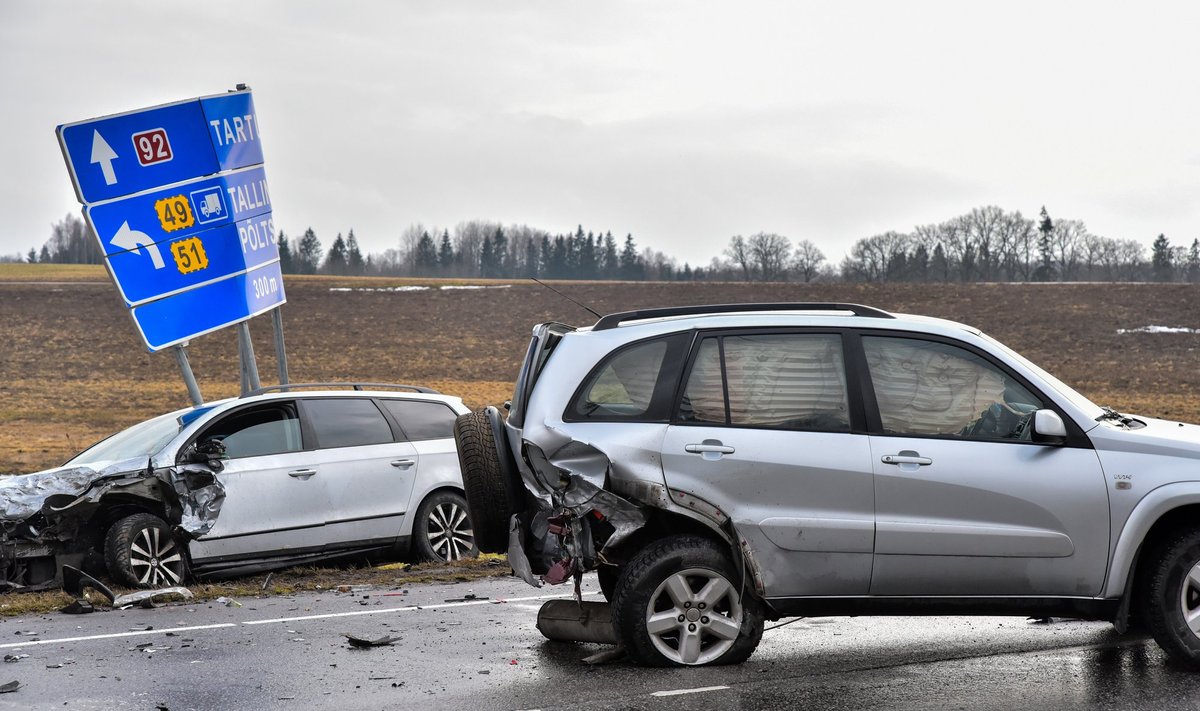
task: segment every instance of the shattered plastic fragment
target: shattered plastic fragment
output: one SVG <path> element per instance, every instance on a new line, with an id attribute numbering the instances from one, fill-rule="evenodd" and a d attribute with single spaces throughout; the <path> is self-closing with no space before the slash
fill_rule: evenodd
<path id="1" fill-rule="evenodd" d="M 113 602 L 113 606 L 118 608 L 141 603 L 145 607 L 147 602 L 152 607 L 155 600 L 161 597 L 178 596 L 188 599 L 194 597 L 193 593 L 186 587 L 175 586 L 153 590 L 146 590 L 138 591 L 117 597 Z"/>
<path id="2" fill-rule="evenodd" d="M 96 610 L 90 601 L 81 598 L 75 600 L 68 605 L 60 609 L 60 612 L 67 614 L 85 614 L 92 613 Z"/>
<path id="3" fill-rule="evenodd" d="M 402 639 L 400 636 L 386 636 L 375 639 L 367 639 L 355 636 L 347 633 L 342 633 L 352 647 L 361 648 L 367 648 L 392 645 L 393 643 Z"/>
<path id="4" fill-rule="evenodd" d="M 9 693 L 17 691 L 21 686 L 19 680 L 15 680 L 10 682 L 0 685 L 0 693 Z"/>

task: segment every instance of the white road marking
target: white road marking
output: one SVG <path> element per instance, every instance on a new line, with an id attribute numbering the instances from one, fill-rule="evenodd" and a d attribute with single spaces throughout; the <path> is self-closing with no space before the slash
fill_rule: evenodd
<path id="1" fill-rule="evenodd" d="M 650 696 L 659 697 L 666 697 L 690 694 L 703 693 L 728 689 L 731 687 L 722 685 L 723 686 L 717 686 L 697 688 L 653 692 Z"/>
<path id="2" fill-rule="evenodd" d="M 216 624 L 132 631 L 126 632 L 41 640 L 30 640 L 17 643 L 0 644 L 0 649 L 17 648 L 39 645 L 54 644 L 70 642 L 152 635 L 159 635 L 169 632 L 181 632 L 210 629 L 237 627 L 237 623 L 220 623 Z"/>
<path id="3" fill-rule="evenodd" d="M 425 605 L 413 605 L 402 607 L 300 616 L 203 625 L 133 631 L 64 638 L 29 640 L 13 643 L 0 644 L 0 649 L 20 648 L 41 645 L 163 634 L 169 632 L 183 632 L 210 629 L 216 629 L 310 620 L 336 618 L 367 615 L 495 604 L 562 598 L 562 595 L 545 595 L 541 596 L 473 600 L 460 602 Z M 594 591 L 581 593 L 585 595 L 595 595 L 600 593 Z"/>
<path id="4" fill-rule="evenodd" d="M 267 619 L 241 622 L 245 625 L 256 625 L 357 616 L 389 613 L 483 605 L 553 599 L 564 597 L 561 595 L 536 596 L 490 600 L 474 600 L 459 602 L 424 605 L 413 605 L 395 608 L 386 608 L 337 613 L 330 613 L 282 618 Z M 599 592 L 584 592 L 583 595 L 595 595 Z"/>

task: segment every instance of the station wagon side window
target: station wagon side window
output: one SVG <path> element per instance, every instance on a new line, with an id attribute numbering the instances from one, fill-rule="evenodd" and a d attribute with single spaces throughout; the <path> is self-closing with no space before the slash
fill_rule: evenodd
<path id="1" fill-rule="evenodd" d="M 382 413 L 372 400 L 363 398 L 313 398 L 304 400 L 303 405 L 305 414 L 317 438 L 317 446 L 323 449 L 390 443 L 394 441 L 392 430 Z"/>
<path id="2" fill-rule="evenodd" d="M 862 342 L 884 434 L 959 437 L 969 439 L 1031 441 L 1031 414 L 1044 406 L 1040 399 L 996 365 L 964 348 L 941 342 L 899 337 L 863 336 Z"/>
<path id="3" fill-rule="evenodd" d="M 457 414 L 452 408 L 440 402 L 400 399 L 385 399 L 379 401 L 399 424 L 409 441 L 449 438 L 453 437 L 453 427 Z"/>
<path id="4" fill-rule="evenodd" d="M 666 421 L 669 416 L 673 394 L 691 336 L 689 332 L 637 342 L 616 350 L 602 361 L 591 373 L 573 399 L 564 416 L 564 421 Z"/>
<path id="5" fill-rule="evenodd" d="M 224 445 L 227 457 L 232 459 L 302 451 L 301 428 L 295 405 L 289 402 L 258 406 L 241 410 L 219 420 L 206 428 L 196 441 L 201 442 L 211 439 L 218 439 Z"/>
<path id="6" fill-rule="evenodd" d="M 701 342 L 684 388 L 676 418 L 676 422 L 796 430 L 844 432 L 850 431 L 849 404 L 841 337 L 828 334 L 786 333 L 713 336 Z"/>

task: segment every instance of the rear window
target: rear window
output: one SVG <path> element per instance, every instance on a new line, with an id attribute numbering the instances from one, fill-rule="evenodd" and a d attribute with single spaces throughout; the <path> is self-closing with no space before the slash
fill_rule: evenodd
<path id="1" fill-rule="evenodd" d="M 392 431 L 383 415 L 370 399 L 319 398 L 304 401 L 304 409 L 316 436 L 319 448 L 332 448 L 389 443 L 393 441 Z"/>
<path id="2" fill-rule="evenodd" d="M 443 403 L 414 400 L 396 400 L 380 400 L 383 406 L 397 422 L 409 440 L 415 441 L 453 437 L 453 426 L 457 415 L 453 409 Z"/>
<path id="3" fill-rule="evenodd" d="M 564 417 L 565 421 L 664 421 L 669 417 L 670 401 L 673 395 L 685 351 L 690 340 L 690 334 L 686 333 L 639 342 L 619 349 L 610 355 L 594 369 L 578 392 Z"/>

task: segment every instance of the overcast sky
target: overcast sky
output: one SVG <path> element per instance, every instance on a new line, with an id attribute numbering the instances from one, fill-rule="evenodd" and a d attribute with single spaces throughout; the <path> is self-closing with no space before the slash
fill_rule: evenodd
<path id="1" fill-rule="evenodd" d="M 980 205 L 1082 219 L 1095 234 L 1148 242 L 1160 231 L 1180 245 L 1200 235 L 1199 3 L 907 2 L 330 2 L 175 2 L 0 0 L 0 135 L 5 143 L 0 181 L 0 254 L 23 252 L 46 241 L 52 223 L 79 209 L 53 132 L 56 124 L 224 91 L 243 81 L 254 89 L 277 227 L 295 236 L 311 225 L 325 244 L 352 227 L 367 252 L 393 248 L 409 223 L 450 227 L 469 218 L 524 223 L 553 231 L 608 230 L 687 261 L 706 264 L 734 235 L 768 231 L 815 242 L 836 263 L 857 238 L 951 218 Z"/>

